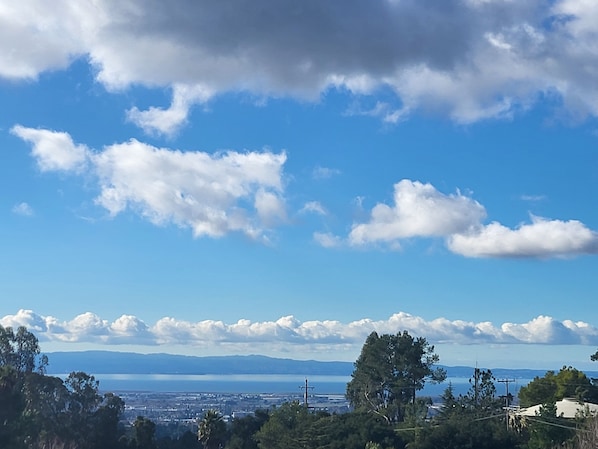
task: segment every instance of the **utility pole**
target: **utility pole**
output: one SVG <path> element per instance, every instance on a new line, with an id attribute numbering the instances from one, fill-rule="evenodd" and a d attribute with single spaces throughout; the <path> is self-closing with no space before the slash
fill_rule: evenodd
<path id="1" fill-rule="evenodd" d="M 509 383 L 515 382 L 515 379 L 510 379 L 506 378 L 508 379 L 500 379 L 496 382 L 505 383 L 506 388 L 505 403 L 506 404 L 505 409 L 506 426 L 508 431 L 510 429 L 509 418 Z"/>
<path id="2" fill-rule="evenodd" d="M 307 410 L 309 408 L 308 401 L 308 392 L 311 388 L 312 391 L 315 387 L 312 387 L 308 386 L 308 380 L 306 377 L 305 382 L 305 386 L 298 387 L 304 390 L 304 405 Z"/>

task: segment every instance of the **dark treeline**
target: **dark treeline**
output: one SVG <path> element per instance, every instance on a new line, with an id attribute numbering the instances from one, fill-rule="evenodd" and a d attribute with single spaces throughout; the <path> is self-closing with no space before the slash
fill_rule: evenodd
<path id="1" fill-rule="evenodd" d="M 73 371 L 65 380 L 46 375 L 47 358 L 41 355 L 37 338 L 24 327 L 14 329 L 0 326 L 0 449 L 335 449 L 468 449 L 557 448 L 583 449 L 598 447 L 598 421 L 587 413 L 581 413 L 573 420 L 557 416 L 555 403 L 565 397 L 590 402 L 598 402 L 598 388 L 593 380 L 572 367 L 563 367 L 558 373 L 550 371 L 520 390 L 519 401 L 524 406 L 543 404 L 534 418 L 523 418 L 506 411 L 515 398 L 497 395 L 496 380 L 490 370 L 475 369 L 470 380 L 471 387 L 465 395 L 455 396 L 450 383 L 445 390 L 440 407 L 431 414 L 431 400 L 415 394 L 428 382 L 443 382 L 447 373 L 435 366 L 439 359 L 425 338 L 415 338 L 405 332 L 394 335 L 371 334 L 364 344 L 347 389 L 347 396 L 354 408 L 350 413 L 334 414 L 309 409 L 297 402 L 286 403 L 275 409 L 257 411 L 252 415 L 226 422 L 217 410 L 208 410 L 193 431 L 175 426 L 160 426 L 141 415 L 132 423 L 123 422 L 121 418 L 125 403 L 112 393 L 100 393 L 99 384 L 91 374 Z"/>

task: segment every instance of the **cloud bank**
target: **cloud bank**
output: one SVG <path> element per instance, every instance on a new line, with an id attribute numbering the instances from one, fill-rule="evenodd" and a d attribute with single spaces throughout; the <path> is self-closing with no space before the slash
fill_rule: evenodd
<path id="1" fill-rule="evenodd" d="M 133 106 L 127 113 L 128 119 L 151 133 L 173 133 L 186 122 L 191 106 L 225 92 L 245 92 L 258 97 L 291 97 L 316 100 L 331 89 L 341 89 L 361 99 L 383 90 L 392 94 L 390 102 L 380 103 L 369 113 L 391 123 L 404 118 L 413 111 L 422 110 L 443 114 L 460 123 L 470 123 L 485 119 L 511 117 L 515 112 L 529 108 L 540 98 L 549 98 L 576 118 L 598 115 L 598 86 L 595 81 L 598 59 L 594 43 L 598 25 L 598 4 L 590 1 L 569 0 L 512 2 L 507 0 L 371 0 L 294 1 L 234 0 L 228 2 L 179 0 L 167 4 L 157 0 L 102 0 L 86 2 L 32 0 L 12 3 L 0 9 L 0 76 L 9 79 L 34 79 L 42 72 L 67 68 L 74 59 L 86 59 L 94 69 L 97 81 L 113 92 L 133 86 L 168 87 L 172 90 L 172 103 L 166 108 L 154 106 L 142 111 Z"/>
<path id="2" fill-rule="evenodd" d="M 255 351 L 279 346 L 294 347 L 316 351 L 352 348 L 359 351 L 368 334 L 374 331 L 381 333 L 395 333 L 407 330 L 413 335 L 424 336 L 431 344 L 451 344 L 466 345 L 487 344 L 598 345 L 598 328 L 584 322 L 567 320 L 559 321 L 547 316 L 539 316 L 526 323 L 505 323 L 498 325 L 488 322 L 473 322 L 440 318 L 429 321 L 403 312 L 395 313 L 387 319 L 377 321 L 366 318 L 347 323 L 332 320 L 318 321 L 300 321 L 292 316 L 282 317 L 275 321 L 254 322 L 243 319 L 233 323 L 211 320 L 193 322 L 165 317 L 150 325 L 139 318 L 131 315 L 124 315 L 111 322 L 89 312 L 79 315 L 68 321 L 63 321 L 51 316 L 42 316 L 30 310 L 19 310 L 16 314 L 0 317 L 0 325 L 13 327 L 26 326 L 42 341 L 66 343 L 86 343 L 104 345 L 128 345 L 153 346 L 224 347 L 232 351 L 250 348 Z"/>
<path id="3" fill-rule="evenodd" d="M 14 126 L 11 132 L 32 145 L 31 154 L 41 171 L 91 175 L 96 177 L 100 192 L 95 201 L 113 217 L 129 209 L 157 225 L 172 223 L 184 228 L 190 228 L 195 236 L 219 237 L 231 232 L 240 232 L 254 239 L 267 239 L 267 231 L 278 221 L 285 219 L 283 168 L 286 158 L 286 153 L 225 151 L 213 154 L 158 148 L 135 140 L 106 146 L 100 151 L 95 152 L 83 145 L 75 144 L 68 133 Z"/>

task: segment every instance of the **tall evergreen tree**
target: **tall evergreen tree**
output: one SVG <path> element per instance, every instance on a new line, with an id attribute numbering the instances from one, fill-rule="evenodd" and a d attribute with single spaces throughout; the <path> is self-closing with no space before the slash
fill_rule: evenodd
<path id="1" fill-rule="evenodd" d="M 422 337 L 414 338 L 406 331 L 394 335 L 387 334 L 379 335 L 374 331 L 369 335 L 356 362 L 351 381 L 347 384 L 347 396 L 351 403 L 357 410 L 368 411 L 383 417 L 388 423 L 404 421 L 406 414 L 406 407 L 410 404 L 413 408 L 416 403 L 416 392 L 423 388 L 426 381 L 441 382 L 446 378 L 445 370 L 433 367 L 439 360 L 439 356 L 434 353 L 434 346 L 428 344 L 427 340 Z"/>

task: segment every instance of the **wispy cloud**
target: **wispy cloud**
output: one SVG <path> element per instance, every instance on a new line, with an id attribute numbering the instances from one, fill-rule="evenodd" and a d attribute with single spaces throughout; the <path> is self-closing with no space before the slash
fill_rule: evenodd
<path id="1" fill-rule="evenodd" d="M 100 192 L 95 202 L 114 216 L 129 210 L 157 225 L 171 223 L 191 230 L 195 236 L 219 237 L 231 232 L 240 232 L 256 239 L 264 238 L 270 226 L 285 218 L 283 167 L 286 160 L 286 153 L 225 151 L 214 154 L 195 151 L 185 152 L 174 149 L 159 148 L 134 140 L 107 146 L 100 151 L 92 151 L 85 146 L 75 144 L 68 133 L 28 128 L 16 125 L 11 131 L 32 145 L 32 155 L 40 169 L 45 172 L 55 171 L 91 175 L 97 180 Z"/>
<path id="2" fill-rule="evenodd" d="M 426 337 L 431 344 L 454 344 L 465 345 L 488 344 L 598 345 L 598 329 L 586 322 L 567 320 L 559 321 L 547 316 L 539 316 L 525 323 L 509 323 L 473 322 L 440 318 L 428 320 L 402 312 L 394 314 L 385 320 L 373 320 L 366 318 L 346 323 L 333 320 L 315 321 L 301 321 L 291 316 L 282 317 L 274 321 L 255 322 L 243 319 L 231 324 L 216 320 L 206 320 L 194 322 L 165 317 L 152 324 L 147 324 L 141 319 L 131 315 L 123 315 L 111 323 L 89 311 L 64 322 L 52 316 L 42 316 L 30 310 L 19 310 L 16 314 L 3 316 L 0 320 L 2 326 L 26 326 L 42 341 L 115 345 L 167 346 L 172 345 L 192 346 L 220 345 L 231 350 L 246 348 L 249 343 L 253 349 L 267 351 L 270 345 L 289 345 L 293 347 L 308 347 L 316 351 L 320 348 L 360 348 L 368 334 L 374 331 L 381 333 L 395 333 L 407 330 L 412 334 Z"/>
<path id="3" fill-rule="evenodd" d="M 312 175 L 314 179 L 327 179 L 340 174 L 340 170 L 332 168 L 318 166 L 313 169 Z"/>
<path id="4" fill-rule="evenodd" d="M 341 238 L 330 233 L 315 232 L 313 235 L 314 241 L 318 243 L 321 246 L 325 248 L 335 248 L 343 246 L 343 242 Z"/>
<path id="5" fill-rule="evenodd" d="M 326 209 L 324 208 L 320 202 L 316 201 L 312 201 L 305 203 L 305 205 L 301 208 L 300 212 L 303 213 L 313 213 L 324 216 L 327 215 Z"/>
<path id="6" fill-rule="evenodd" d="M 546 200 L 546 196 L 544 195 L 531 195 L 527 194 L 525 195 L 521 195 L 520 199 L 524 201 L 535 202 L 543 201 Z"/>
<path id="7" fill-rule="evenodd" d="M 17 204 L 12 208 L 12 212 L 17 215 L 19 215 L 27 217 L 31 217 L 35 215 L 35 213 L 33 209 L 29 204 L 25 202 L 20 202 L 22 203 Z"/>
<path id="8" fill-rule="evenodd" d="M 394 107 L 389 103 L 381 101 L 377 101 L 374 107 L 366 108 L 356 103 L 351 106 L 344 114 L 348 116 L 368 116 L 383 119 L 381 120 L 385 123 L 395 124 L 408 118 L 410 111 L 406 107 L 400 108 Z"/>

